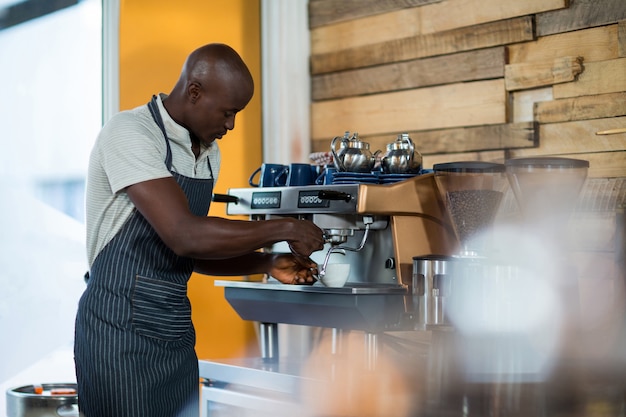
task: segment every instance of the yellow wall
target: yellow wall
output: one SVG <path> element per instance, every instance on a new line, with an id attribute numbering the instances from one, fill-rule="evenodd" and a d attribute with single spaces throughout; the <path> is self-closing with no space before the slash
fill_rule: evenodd
<path id="1" fill-rule="evenodd" d="M 237 116 L 235 129 L 219 142 L 223 157 L 221 175 L 214 191 L 224 194 L 228 188 L 246 186 L 249 175 L 262 161 L 261 129 L 260 68 L 260 13 L 258 0 L 122 0 L 120 8 L 120 109 L 129 109 L 148 102 L 153 94 L 170 91 L 177 79 L 185 58 L 196 47 L 213 42 L 227 43 L 239 52 L 250 68 L 256 84 L 255 96 L 245 110 Z M 257 353 L 257 347 L 252 324 L 241 320 L 223 298 L 223 289 L 214 287 L 213 278 L 196 275 L 190 280 L 189 291 L 198 339 L 196 349 L 200 358 L 234 357 Z M 209 215 L 225 216 L 225 205 L 213 203 Z"/>

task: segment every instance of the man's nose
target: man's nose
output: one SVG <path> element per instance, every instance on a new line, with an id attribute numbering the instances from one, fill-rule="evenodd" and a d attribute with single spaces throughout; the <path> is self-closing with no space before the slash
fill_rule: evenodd
<path id="1" fill-rule="evenodd" d="M 235 118 L 234 116 L 232 117 L 227 119 L 225 124 L 225 128 L 228 130 L 233 130 L 235 126 Z"/>

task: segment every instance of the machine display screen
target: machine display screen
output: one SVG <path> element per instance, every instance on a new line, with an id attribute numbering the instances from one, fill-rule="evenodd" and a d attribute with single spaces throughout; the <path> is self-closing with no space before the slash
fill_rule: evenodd
<path id="1" fill-rule="evenodd" d="M 264 192 L 254 192 L 252 195 L 251 205 L 251 209 L 263 209 L 280 208 L 281 202 L 281 191 L 273 191 L 271 192 L 267 191 Z"/>
<path id="2" fill-rule="evenodd" d="M 298 208 L 328 208 L 330 204 L 330 200 L 323 200 L 318 197 L 319 190 L 304 190 L 299 192 L 298 199 Z"/>

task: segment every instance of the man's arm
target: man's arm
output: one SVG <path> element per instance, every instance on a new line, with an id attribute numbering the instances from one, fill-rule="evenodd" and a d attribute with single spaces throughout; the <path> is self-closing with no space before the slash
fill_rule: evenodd
<path id="1" fill-rule="evenodd" d="M 263 247 L 267 247 L 277 242 L 284 241 L 288 242 L 293 252 L 307 259 L 312 252 L 323 249 L 323 232 L 310 221 L 288 218 L 265 221 L 252 221 L 233 220 L 216 217 L 196 216 L 190 212 L 185 194 L 173 178 L 169 177 L 137 183 L 126 188 L 129 198 L 165 243 L 169 247 L 178 255 L 198 259 L 222 259 L 242 256 Z"/>

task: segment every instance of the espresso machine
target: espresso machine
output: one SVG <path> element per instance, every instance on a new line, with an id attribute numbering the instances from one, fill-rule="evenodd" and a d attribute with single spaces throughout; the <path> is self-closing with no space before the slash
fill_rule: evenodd
<path id="1" fill-rule="evenodd" d="M 236 283 L 220 281 L 216 284 L 225 286 L 225 296 L 242 318 L 267 323 L 285 323 L 356 329 L 372 332 L 405 326 L 402 316 L 409 313 L 404 296 L 413 290 L 413 257 L 417 254 L 446 254 L 456 247 L 456 239 L 435 184 L 434 174 L 426 173 L 389 184 L 358 183 L 276 187 L 231 189 L 228 194 L 231 200 L 227 208 L 228 215 L 248 215 L 251 220 L 273 219 L 287 216 L 310 220 L 324 230 L 326 242 L 325 249 L 312 255 L 322 273 L 331 256 L 350 266 L 347 283 L 341 287 L 327 287 L 320 283 L 310 286 L 293 286 L 277 285 L 271 280 L 259 283 L 251 282 Z M 276 299 L 269 298 L 273 308 L 257 308 L 248 298 L 239 305 L 233 287 L 275 291 L 282 293 L 304 293 L 317 295 L 316 306 L 326 295 L 349 294 L 359 301 L 359 294 L 368 294 L 367 300 L 394 295 L 401 295 L 393 303 L 398 309 L 381 304 L 381 315 L 363 312 L 356 314 L 333 314 L 331 305 L 325 305 L 330 310 L 310 314 L 306 311 L 309 306 L 305 303 L 296 311 L 284 315 L 278 308 Z M 288 248 L 279 244 L 265 250 L 277 252 L 289 252 Z"/>
<path id="2" fill-rule="evenodd" d="M 261 281 L 216 281 L 214 285 L 223 287 L 225 298 L 242 319 L 258 323 L 261 357 L 200 362 L 200 376 L 204 378 L 203 405 L 205 416 L 218 414 L 225 407 L 238 410 L 231 415 L 246 415 L 242 409 L 250 408 L 250 415 L 335 415 L 318 407 L 326 401 L 310 401 L 311 396 L 334 398 L 337 407 L 356 392 L 368 392 L 358 400 L 367 405 L 381 385 L 371 392 L 354 381 L 377 384 L 379 380 L 406 381 L 381 397 L 394 398 L 393 415 L 437 416 L 478 415 L 546 415 L 550 379 L 562 350 L 558 339 L 575 307 L 570 296 L 576 289 L 561 268 L 560 253 L 551 251 L 550 239 L 562 233 L 563 219 L 586 178 L 587 161 L 533 158 L 498 164 L 474 161 L 434 165 L 432 172 L 403 176 L 399 182 L 373 183 L 368 173 L 355 174 L 351 180 L 331 184 L 229 189 L 227 214 L 247 216 L 253 221 L 289 216 L 312 221 L 325 231 L 325 249 L 311 256 L 324 270 L 331 261 L 350 265 L 346 285 L 330 288 L 318 282 L 313 285 L 283 285 L 269 277 Z M 279 325 L 320 329 L 330 335 L 328 344 L 316 339 L 318 350 L 296 358 L 279 349 Z M 565 192 L 570 200 L 540 205 L 547 193 L 536 188 L 550 184 L 549 197 Z M 358 360 L 359 377 L 341 370 L 343 365 Z M 265 251 L 288 252 L 286 245 L 276 244 Z M 542 233 L 528 235 L 526 231 L 538 224 Z M 356 345 L 349 340 L 354 331 L 361 335 Z M 542 220 L 554 215 L 561 221 Z"/>
<path id="3" fill-rule="evenodd" d="M 381 183 L 361 182 L 359 178 L 334 184 L 229 189 L 227 214 L 249 216 L 251 221 L 288 217 L 310 220 L 324 230 L 326 241 L 324 250 L 311 255 L 323 271 L 329 262 L 349 264 L 349 276 L 344 286 L 328 287 L 318 282 L 312 285 L 284 285 L 269 277 L 261 281 L 216 281 L 214 285 L 223 287 L 225 298 L 242 319 L 258 323 L 261 357 L 219 361 L 200 361 L 200 375 L 207 381 L 203 390 L 205 409 L 215 408 L 219 398 L 234 397 L 233 387 L 241 387 L 244 392 L 263 390 L 254 400 L 262 404 L 261 398 L 274 398 L 298 408 L 299 389 L 305 381 L 310 383 L 312 378 L 304 376 L 301 369 L 306 360 L 279 350 L 279 329 L 292 325 L 321 329 L 332 336 L 327 351 L 330 357 L 345 349 L 350 332 L 360 332 L 360 345 L 357 349 L 368 371 L 375 369 L 380 356 L 381 335 L 387 332 L 413 332 L 419 311 L 418 300 L 413 297 L 413 258 L 417 255 L 452 254 L 458 245 L 432 171 L 419 174 L 405 175 L 398 181 Z M 264 250 L 276 252 L 290 252 L 287 246 L 278 244 Z M 273 415 L 276 410 L 266 402 Z M 282 403 L 281 410 L 290 408 Z"/>

